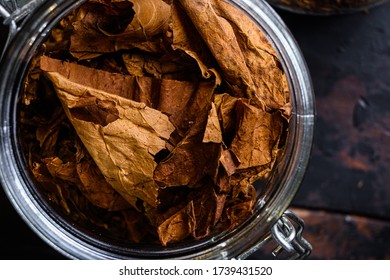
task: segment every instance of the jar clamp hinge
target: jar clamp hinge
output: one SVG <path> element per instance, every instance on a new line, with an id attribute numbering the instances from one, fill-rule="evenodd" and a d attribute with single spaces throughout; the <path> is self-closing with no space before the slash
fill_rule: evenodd
<path id="1" fill-rule="evenodd" d="M 273 238 L 279 245 L 274 249 L 272 253 L 275 257 L 279 255 L 283 250 L 289 254 L 289 258 L 298 259 L 304 259 L 308 257 L 312 251 L 312 247 L 310 243 L 302 237 L 302 233 L 304 228 L 304 221 L 295 214 L 289 210 L 286 210 L 283 214 L 279 220 L 275 224 L 271 229 L 271 233 Z"/>
<path id="2" fill-rule="evenodd" d="M 8 36 L 0 56 L 0 62 L 2 58 L 9 43 L 18 30 L 18 26 L 17 24 L 37 7 L 46 0 L 0 0 L 0 15 L 3 19 L 2 25 L 8 25 L 9 29 Z"/>

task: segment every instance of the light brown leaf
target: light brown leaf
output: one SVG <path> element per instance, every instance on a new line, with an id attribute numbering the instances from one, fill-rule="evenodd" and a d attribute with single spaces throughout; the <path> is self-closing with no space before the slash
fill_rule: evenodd
<path id="1" fill-rule="evenodd" d="M 146 51 L 156 53 L 161 52 L 160 39 L 154 37 L 167 31 L 170 15 L 170 6 L 161 0 L 142 0 L 98 1 L 91 1 L 80 8 L 76 16 L 73 24 L 74 28 L 74 32 L 71 38 L 71 43 L 70 50 L 73 56 L 79 59 L 88 59 L 96 57 L 102 54 L 127 49 L 137 48 Z"/>
<path id="2" fill-rule="evenodd" d="M 235 96 L 240 97 L 246 97 L 257 106 L 261 106 L 266 109 L 278 109 L 283 106 L 288 102 L 289 94 L 286 78 L 280 64 L 275 52 L 266 38 L 256 25 L 244 14 L 223 1 L 215 0 L 200 0 L 195 2 L 190 0 L 179 0 L 185 11 L 191 19 L 197 30 L 204 40 L 218 63 L 222 71 L 222 76 L 231 87 Z"/>
<path id="3" fill-rule="evenodd" d="M 176 146 L 171 153 L 168 158 L 160 162 L 154 172 L 154 179 L 161 186 L 166 187 L 187 186 L 191 188 L 197 187 L 199 182 L 206 176 L 215 177 L 218 169 L 221 150 L 222 143 L 204 143 L 203 141 L 205 128 L 207 123 L 209 110 L 211 105 L 204 107 L 202 111 L 192 111 L 192 113 L 197 113 L 198 115 L 185 136 Z"/>
<path id="4" fill-rule="evenodd" d="M 222 218 L 221 217 L 222 222 L 228 230 L 236 227 L 240 224 L 253 213 L 254 206 L 256 201 L 256 191 L 252 185 L 248 181 L 244 180 L 238 184 L 234 185 L 232 191 L 230 195 L 226 201 L 226 206 Z"/>
<path id="5" fill-rule="evenodd" d="M 185 207 L 181 208 L 173 208 L 159 218 L 163 221 L 158 225 L 157 231 L 161 244 L 165 246 L 170 243 L 181 241 L 194 233 L 196 221 L 195 216 L 194 209 L 194 205 L 191 200 Z"/>
<path id="6" fill-rule="evenodd" d="M 221 218 L 225 204 L 226 194 L 222 193 L 217 193 L 214 188 L 214 184 L 210 181 L 206 181 L 205 185 L 202 187 L 201 194 L 198 198 L 194 200 L 194 207 L 196 222 L 196 227 L 194 233 L 194 238 L 202 238 L 209 235 L 211 230 L 212 230 L 219 220 Z"/>
<path id="7" fill-rule="evenodd" d="M 130 204 L 136 207 L 137 198 L 155 206 L 157 205 L 158 188 L 153 179 L 153 171 L 157 165 L 153 156 L 166 147 L 165 143 L 174 129 L 167 116 L 143 104 L 75 83 L 56 72 L 46 72 L 46 76 L 52 81 L 66 113 L 83 143 L 106 179 Z M 72 114 L 72 109 L 77 108 L 79 103 L 92 97 L 103 102 L 111 102 L 113 106 L 110 111 L 119 118 L 104 126 L 87 119 Z M 96 110 L 101 110 L 97 105 Z"/>
<path id="8" fill-rule="evenodd" d="M 155 56 L 137 52 L 138 53 L 127 53 L 123 54 L 122 58 L 127 70 L 131 75 L 138 76 L 152 76 L 158 79 L 175 80 L 193 80 L 199 70 L 197 69 L 197 65 L 187 59 L 179 59 L 182 57 L 178 56 L 169 55 L 163 56 Z"/>
<path id="9" fill-rule="evenodd" d="M 232 142 L 230 149 L 236 156 L 240 163 L 239 168 L 244 169 L 268 164 L 275 159 L 273 151 L 277 146 L 283 127 L 283 121 L 279 114 L 272 114 L 240 101 L 237 101 L 238 129 Z"/>
<path id="10" fill-rule="evenodd" d="M 191 20 L 181 7 L 178 1 L 172 1 L 171 7 L 172 19 L 171 27 L 172 31 L 172 48 L 175 50 L 180 50 L 186 53 L 196 61 L 201 71 L 203 77 L 207 79 L 214 75 L 216 78 L 216 83 L 221 84 L 221 79 L 219 74 L 215 68 L 216 64 L 214 59 L 210 51 Z"/>
<path id="11" fill-rule="evenodd" d="M 212 106 L 209 112 L 209 113 L 205 130 L 202 142 L 207 143 L 211 142 L 214 143 L 221 143 L 223 142 L 221 128 L 219 121 L 218 116 L 214 102 L 213 104 L 212 102 Z"/>
<path id="12" fill-rule="evenodd" d="M 111 185 L 107 182 L 95 163 L 90 156 L 80 141 L 76 141 L 76 146 L 77 150 L 76 157 L 77 162 L 76 166 L 76 170 L 79 180 L 77 186 L 83 194 L 87 197 L 89 201 L 95 205 L 110 211 L 116 211 L 128 209 L 130 206 L 117 191 L 115 191 Z"/>

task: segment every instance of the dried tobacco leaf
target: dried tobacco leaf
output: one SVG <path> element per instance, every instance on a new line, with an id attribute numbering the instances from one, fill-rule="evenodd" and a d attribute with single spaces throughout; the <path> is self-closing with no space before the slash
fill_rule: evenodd
<path id="1" fill-rule="evenodd" d="M 84 5 L 82 5 L 75 17 L 73 24 L 74 28 L 74 32 L 71 38 L 71 42 L 70 51 L 74 57 L 84 60 L 94 58 L 105 53 L 115 52 L 120 50 L 137 48 L 145 51 L 158 53 L 161 49 L 161 44 L 160 39 L 155 37 L 168 30 L 168 23 L 170 15 L 170 6 L 163 1 L 159 0 L 120 0 L 116 1 L 94 0 L 90 0 Z"/>
<path id="2" fill-rule="evenodd" d="M 278 141 L 282 131 L 283 125 L 283 120 L 279 113 L 272 114 L 261 110 L 255 107 L 238 100 L 236 105 L 238 117 L 238 129 L 231 144 L 230 149 L 236 156 L 240 164 L 237 168 L 244 169 L 264 165 L 270 163 L 274 157 L 273 153 L 274 148 L 277 148 Z"/>
<path id="3" fill-rule="evenodd" d="M 223 143 L 221 127 L 215 105 L 216 104 L 212 103 L 212 107 L 209 112 L 208 118 L 204 134 L 202 142 L 205 143 L 210 143 L 208 142 L 217 143 Z"/>
<path id="4" fill-rule="evenodd" d="M 171 5 L 172 21 L 171 25 L 172 39 L 171 45 L 174 50 L 182 50 L 196 61 L 202 73 L 202 76 L 207 79 L 215 75 L 217 84 L 221 84 L 221 78 L 215 68 L 215 60 L 203 39 L 199 34 L 195 26 L 191 20 L 181 7 L 178 1 L 172 1 Z"/>
<path id="5" fill-rule="evenodd" d="M 124 198 L 116 191 L 112 187 L 105 179 L 96 164 L 80 141 L 76 141 L 76 146 L 77 150 L 76 157 L 77 164 L 76 165 L 76 171 L 80 182 L 77 186 L 83 195 L 96 206 L 104 208 L 110 211 L 116 211 L 130 208 L 130 206 Z"/>
<path id="6" fill-rule="evenodd" d="M 162 221 L 158 226 L 157 230 L 161 244 L 165 246 L 169 243 L 174 243 L 182 240 L 193 234 L 195 227 L 195 220 L 194 205 L 192 200 L 186 206 L 182 208 L 177 211 L 176 208 L 172 208 L 171 210 L 158 218 Z M 173 215 L 169 212 L 174 212 Z"/>
<path id="7" fill-rule="evenodd" d="M 252 185 L 248 181 L 244 180 L 238 184 L 234 185 L 234 186 L 230 195 L 227 199 L 226 204 L 222 218 L 222 223 L 225 224 L 225 228 L 232 229 L 238 226 L 246 217 L 252 213 L 254 205 L 256 195 L 256 191 Z"/>
<path id="8" fill-rule="evenodd" d="M 252 184 L 256 179 L 265 179 L 270 172 L 284 144 L 283 140 L 290 115 L 289 93 L 286 78 L 276 53 L 262 32 L 242 13 L 220 0 L 201 0 L 193 2 L 186 0 L 89 0 L 68 16 L 52 33 L 43 51 L 46 55 L 37 53 L 26 84 L 22 117 L 28 139 L 35 139 L 36 143 L 25 145 L 33 173 L 52 201 L 62 207 L 76 221 L 85 221 L 134 242 L 158 241 L 164 246 L 190 238 L 199 239 L 210 235 L 213 231 L 231 229 L 238 225 L 253 212 L 257 193 Z M 36 118 L 34 114 L 49 99 L 59 100 L 50 112 Z M 57 43 L 61 46 L 61 51 L 54 50 Z"/>
<path id="9" fill-rule="evenodd" d="M 257 31 L 258 27 L 245 15 L 223 1 L 215 0 L 203 0 L 194 2 L 190 0 L 180 0 L 181 4 L 212 53 L 223 73 L 223 77 L 233 89 L 233 94 L 239 97 L 243 96 L 248 98 L 255 104 L 263 107 L 267 109 L 278 109 L 283 106 L 288 102 L 289 94 L 285 88 L 286 78 L 283 71 L 279 66 L 279 61 L 275 52 L 266 38 L 262 33 Z"/>
<path id="10" fill-rule="evenodd" d="M 157 202 L 158 189 L 153 180 L 153 171 L 156 165 L 153 156 L 166 147 L 165 143 L 174 129 L 167 116 L 142 104 L 79 84 L 75 83 L 56 72 L 46 72 L 46 75 L 53 83 L 67 115 L 84 144 L 106 179 L 130 204 L 136 207 L 137 198 L 141 199 L 147 203 L 156 206 Z M 102 113 L 112 117 L 103 123 L 96 122 Z M 110 106 L 104 106 L 108 101 Z M 75 108 L 77 114 L 72 113 Z"/>
<path id="11" fill-rule="evenodd" d="M 197 112 L 198 115 L 190 127 L 185 136 L 172 151 L 168 158 L 160 162 L 156 168 L 154 174 L 154 180 L 161 186 L 167 187 L 186 186 L 191 188 L 196 187 L 201 180 L 206 176 L 210 176 L 214 178 L 217 172 L 218 166 L 218 160 L 220 155 L 222 143 L 203 142 L 204 134 L 208 119 L 211 104 L 200 111 L 191 111 L 193 112 Z"/>
<path id="12" fill-rule="evenodd" d="M 225 203 L 226 195 L 217 193 L 214 188 L 214 184 L 210 181 L 206 181 L 202 187 L 201 185 L 199 192 L 194 195 L 196 196 L 185 205 L 182 203 L 177 206 L 170 209 L 157 217 L 158 230 L 160 241 L 163 245 L 165 245 L 179 241 L 189 236 L 198 239 L 207 236 L 220 219 L 223 213 Z"/>
<path id="13" fill-rule="evenodd" d="M 140 77 L 147 76 L 152 76 L 158 79 L 171 80 L 186 80 L 190 77 L 187 73 L 196 73 L 198 69 L 195 64 L 191 61 L 187 61 L 183 59 L 175 59 L 171 56 L 160 56 L 156 57 L 153 55 L 142 53 L 134 52 L 124 53 L 122 57 L 126 68 L 129 74 Z"/>

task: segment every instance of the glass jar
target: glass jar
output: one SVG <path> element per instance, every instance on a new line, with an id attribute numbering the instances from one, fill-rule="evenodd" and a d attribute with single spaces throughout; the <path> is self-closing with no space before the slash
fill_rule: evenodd
<path id="1" fill-rule="evenodd" d="M 226 1 L 241 9 L 259 26 L 269 39 L 279 56 L 288 80 L 291 93 L 292 111 L 286 148 L 267 183 L 266 192 L 258 196 L 253 215 L 235 229 L 196 241 L 192 241 L 166 247 L 154 246 L 135 246 L 112 240 L 94 233 L 81 225 L 73 224 L 51 206 L 41 192 L 35 187 L 21 151 L 19 138 L 17 110 L 22 84 L 32 57 L 51 29 L 67 14 L 86 0 L 49 0 L 45 1 L 32 1 L 31 7 L 38 7 L 24 19 L 22 23 L 13 20 L 11 12 L 4 13 L 11 28 L 19 24 L 18 30 L 12 37 L 1 62 L 0 99 L 1 108 L 0 113 L 0 160 L 1 166 L 0 175 L 2 186 L 16 210 L 25 221 L 44 241 L 69 258 L 78 259 L 128 259 L 141 258 L 215 259 L 246 258 L 273 238 L 277 239 L 281 247 L 290 252 L 292 258 L 305 257 L 310 253 L 311 245 L 301 237 L 302 221 L 287 210 L 301 183 L 309 160 L 312 142 L 314 121 L 314 97 L 309 72 L 298 46 L 286 26 L 272 8 L 263 1 L 242 0 Z"/>
<path id="2" fill-rule="evenodd" d="M 356 12 L 366 11 L 368 9 L 386 2 L 386 0 L 267 0 L 270 4 L 278 8 L 288 11 L 300 14 L 317 15 L 327 15 L 344 14 Z"/>

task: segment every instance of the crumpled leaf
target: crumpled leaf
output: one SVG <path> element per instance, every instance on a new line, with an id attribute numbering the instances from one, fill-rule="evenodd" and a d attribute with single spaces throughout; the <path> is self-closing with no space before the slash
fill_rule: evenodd
<path id="1" fill-rule="evenodd" d="M 227 173 L 228 176 L 230 176 L 234 174 L 237 170 L 238 166 L 240 166 L 240 161 L 232 150 L 228 149 L 224 149 L 221 154 L 220 158 L 220 162 L 224 168 Z"/>
<path id="2" fill-rule="evenodd" d="M 159 53 L 161 49 L 160 40 L 154 37 L 166 31 L 168 28 L 170 13 L 170 6 L 161 0 L 117 0 L 108 1 L 102 0 L 95 0 L 87 3 L 80 8 L 73 23 L 74 28 L 74 32 L 71 38 L 71 43 L 70 50 L 73 56 L 81 60 L 93 58 L 105 53 L 113 52 L 125 49 L 131 49 L 135 48 L 151 52 Z"/>
<path id="3" fill-rule="evenodd" d="M 211 105 L 204 107 L 202 111 L 196 111 L 198 115 L 194 122 L 190 127 L 186 135 L 176 146 L 171 153 L 168 158 L 160 162 L 156 168 L 154 174 L 154 180 L 161 186 L 167 187 L 186 186 L 192 188 L 196 187 L 203 177 L 207 175 L 213 178 L 215 177 L 219 166 L 218 160 L 221 152 L 221 143 L 204 143 L 203 140 L 205 128 L 208 120 L 208 115 Z"/>
<path id="4" fill-rule="evenodd" d="M 182 50 L 196 61 L 202 73 L 202 76 L 207 79 L 214 75 L 216 78 L 216 83 L 221 84 L 221 79 L 219 74 L 215 68 L 216 63 L 214 58 L 201 36 L 199 34 L 191 20 L 181 7 L 178 1 L 172 1 L 171 5 L 172 21 L 171 25 L 172 37 L 172 41 L 171 45 L 174 50 Z"/>
<path id="5" fill-rule="evenodd" d="M 140 77 L 145 76 L 152 76 L 158 79 L 175 80 L 187 80 L 192 79 L 193 74 L 199 71 L 196 64 L 195 64 L 187 58 L 180 59 L 183 57 L 179 55 L 179 58 L 170 55 L 160 56 L 156 57 L 156 56 L 145 53 L 134 52 L 130 52 L 122 55 L 123 61 L 129 74 Z"/>
<path id="6" fill-rule="evenodd" d="M 237 101 L 238 125 L 238 129 L 232 142 L 230 148 L 230 150 L 234 152 L 240 162 L 239 168 L 243 169 L 256 166 L 264 165 L 271 162 L 273 158 L 272 152 L 277 144 L 283 128 L 283 124 L 279 114 L 272 114 L 240 101 Z"/>
<path id="7" fill-rule="evenodd" d="M 54 156 L 56 147 L 58 140 L 58 136 L 60 132 L 60 126 L 63 121 L 67 116 L 63 113 L 62 109 L 58 109 L 53 114 L 51 119 L 48 124 L 38 127 L 36 131 L 36 138 L 39 142 L 42 150 L 42 156 L 46 157 L 49 156 Z"/>
<path id="8" fill-rule="evenodd" d="M 179 0 L 183 8 L 190 18 L 217 61 L 223 76 L 231 87 L 235 96 L 240 97 L 247 97 L 251 102 L 268 110 L 281 108 L 288 102 L 289 94 L 286 78 L 276 54 L 266 37 L 261 33 L 256 25 L 246 16 L 241 12 L 225 2 L 217 0 L 200 0 L 195 2 L 190 0 Z"/>
<path id="9" fill-rule="evenodd" d="M 69 162 L 63 163 L 63 162 L 60 158 L 56 157 L 50 157 L 42 160 L 43 162 L 46 166 L 49 172 L 53 178 L 58 178 L 62 180 L 71 182 L 75 184 L 79 182 L 79 180 L 76 169 L 76 163 L 74 162 Z"/>
<path id="10" fill-rule="evenodd" d="M 171 209 L 159 217 L 162 222 L 157 221 L 158 225 L 157 231 L 161 244 L 165 247 L 168 243 L 172 243 L 180 241 L 193 234 L 195 228 L 196 220 L 194 210 L 194 205 L 193 201 L 191 201 L 182 208 L 176 207 Z"/>
<path id="11" fill-rule="evenodd" d="M 224 142 L 229 146 L 232 140 L 232 139 L 226 137 L 230 137 L 234 136 L 236 128 L 236 121 L 237 117 L 235 112 L 235 108 L 238 98 L 234 97 L 226 93 L 221 94 L 214 95 L 214 101 L 220 122 L 222 132 L 225 137 Z"/>
<path id="12" fill-rule="evenodd" d="M 170 117 L 171 122 L 175 125 L 178 134 L 182 137 L 189 136 L 189 132 L 191 129 L 191 135 L 202 133 L 204 133 L 204 127 L 208 112 L 210 109 L 212 97 L 215 91 L 216 84 L 214 80 L 209 82 L 193 83 L 186 84 L 186 87 L 181 90 L 175 90 L 165 96 L 163 96 L 167 101 L 166 109 L 160 109 L 164 112 L 167 112 Z M 170 111 L 168 111 L 168 105 L 172 104 Z"/>
<path id="13" fill-rule="evenodd" d="M 158 188 L 153 179 L 153 171 L 157 164 L 154 160 L 154 156 L 161 150 L 165 148 L 165 143 L 174 129 L 167 116 L 141 103 L 136 102 L 82 85 L 74 82 L 56 72 L 45 72 L 46 76 L 51 80 L 62 103 L 65 111 L 83 143 L 106 179 L 132 206 L 137 207 L 137 198 L 142 200 L 151 205 L 157 206 Z M 100 118 L 99 113 L 107 113 L 114 118 L 103 124 L 94 122 L 94 118 Z M 102 106 L 109 102 L 109 106 Z M 72 113 L 75 109 L 77 114 Z"/>
<path id="14" fill-rule="evenodd" d="M 149 107 L 155 108 L 169 116 L 172 123 L 174 123 L 182 135 L 185 132 L 197 116 L 197 111 L 202 110 L 208 104 L 216 86 L 215 81 L 204 82 L 194 81 L 183 81 L 159 79 L 148 77 L 138 77 L 109 72 L 87 67 L 73 63 L 62 62 L 62 61 L 44 56 L 42 56 L 40 64 L 42 69 L 47 72 L 57 72 L 76 83 L 122 97 L 146 104 Z"/>
<path id="15" fill-rule="evenodd" d="M 211 142 L 216 143 L 221 143 L 223 142 L 221 128 L 217 113 L 216 108 L 214 103 L 211 103 L 212 106 L 209 112 L 208 118 L 203 138 L 202 142 L 207 143 Z"/>
<path id="16" fill-rule="evenodd" d="M 116 191 L 113 188 L 106 180 L 96 164 L 90 156 L 83 145 L 77 140 L 76 145 L 77 150 L 76 157 L 76 171 L 80 182 L 76 185 L 84 195 L 96 206 L 104 208 L 110 211 L 116 211 L 130 208 L 130 206 L 127 201 Z"/>
<path id="17" fill-rule="evenodd" d="M 253 213 L 254 205 L 256 201 L 256 191 L 250 182 L 246 180 L 242 180 L 239 184 L 235 184 L 232 191 L 230 195 L 226 200 L 226 205 L 222 217 L 221 221 L 224 226 L 227 230 L 232 229 L 236 227 L 240 224 L 249 216 Z"/>
<path id="18" fill-rule="evenodd" d="M 226 195 L 225 193 L 218 193 L 215 191 L 214 184 L 210 181 L 203 186 L 202 191 L 202 195 L 198 199 L 194 200 L 194 205 L 196 221 L 196 227 L 194 233 L 194 237 L 197 239 L 202 238 L 209 235 L 211 230 L 212 230 L 222 216 L 225 205 Z"/>
<path id="19" fill-rule="evenodd" d="M 227 195 L 224 193 L 216 193 L 214 184 L 211 180 L 207 180 L 200 188 L 200 189 L 192 199 L 183 207 L 183 203 L 171 208 L 167 211 L 157 217 L 158 229 L 158 233 L 160 241 L 163 245 L 170 243 L 181 241 L 190 236 L 196 239 L 202 238 L 210 234 L 210 232 L 220 219 L 223 213 L 225 201 Z"/>
<path id="20" fill-rule="evenodd" d="M 32 167 L 32 172 L 34 176 L 36 179 L 45 190 L 49 192 L 49 197 L 64 209 L 65 213 L 70 214 L 71 212 L 70 208 L 67 202 L 66 196 L 67 195 L 63 193 L 63 189 L 58 182 L 54 181 L 52 176 L 47 169 L 45 164 L 38 163 L 34 163 Z"/>
<path id="21" fill-rule="evenodd" d="M 42 161 L 46 166 L 47 169 L 52 177 L 51 180 L 57 180 L 59 179 L 77 186 L 87 199 L 97 206 L 111 211 L 115 211 L 129 208 L 129 204 L 107 183 L 94 161 L 85 158 L 85 153 L 79 150 L 83 148 L 78 147 L 77 158 L 77 162 L 64 162 L 58 157 L 50 157 L 42 159 Z"/>

